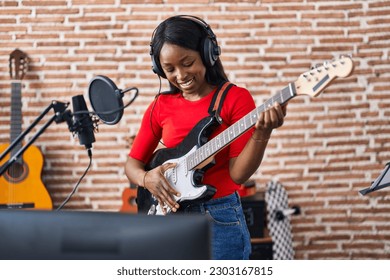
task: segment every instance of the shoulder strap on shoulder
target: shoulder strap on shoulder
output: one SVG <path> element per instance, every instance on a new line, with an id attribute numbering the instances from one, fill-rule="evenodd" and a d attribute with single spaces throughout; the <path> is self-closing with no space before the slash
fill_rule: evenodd
<path id="1" fill-rule="evenodd" d="M 233 84 L 229 82 L 225 82 L 225 83 L 220 84 L 215 92 L 208 111 L 210 115 L 214 115 L 220 124 L 221 122 L 222 124 L 222 120 L 219 114 L 223 104 L 223 102 L 225 98 L 227 93 L 234 84 Z"/>

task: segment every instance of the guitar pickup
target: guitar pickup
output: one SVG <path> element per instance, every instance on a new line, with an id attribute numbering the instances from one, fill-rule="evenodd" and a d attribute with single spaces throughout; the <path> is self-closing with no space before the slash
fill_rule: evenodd
<path id="1" fill-rule="evenodd" d="M 164 175 L 167 179 L 169 181 L 174 184 L 178 183 L 177 182 L 177 177 L 176 166 L 175 168 L 171 168 L 165 171 Z"/>

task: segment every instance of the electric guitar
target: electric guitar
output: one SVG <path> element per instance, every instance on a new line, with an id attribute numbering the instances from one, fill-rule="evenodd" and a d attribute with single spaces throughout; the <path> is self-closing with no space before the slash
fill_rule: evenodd
<path id="1" fill-rule="evenodd" d="M 35 146 L 31 145 L 16 162 L 14 162 L 0 178 L 0 209 L 25 209 L 29 208 L 38 209 L 52 209 L 52 201 L 50 196 L 41 180 L 41 175 L 43 164 L 43 156 L 39 149 Z M 27 71 L 27 58 L 26 54 L 16 48 L 10 55 L 9 61 L 11 82 L 11 130 L 10 137 L 11 143 L 22 133 L 22 121 L 21 82 Z M 4 164 L 22 148 L 22 143 L 20 143 L 5 157 L 0 162 L 0 167 Z M 0 154 L 8 148 L 9 144 L 4 144 L 0 146 Z"/>
<path id="2" fill-rule="evenodd" d="M 298 95 L 309 95 L 313 97 L 317 96 L 337 78 L 343 78 L 348 76 L 352 73 L 353 67 L 353 62 L 351 58 L 347 57 L 341 57 L 340 59 L 330 62 L 326 62 L 321 66 L 313 68 L 311 70 L 300 75 L 296 81 L 289 84 L 274 96 L 261 105 L 250 112 L 238 121 L 209 141 L 207 140 L 215 126 L 219 123 L 215 116 L 209 116 L 203 119 L 197 124 L 177 147 L 157 150 L 154 154 L 150 162 L 146 165 L 146 170 L 150 170 L 165 163 L 176 163 L 176 166 L 166 171 L 164 175 L 170 183 L 182 196 L 178 197 L 175 196 L 175 200 L 179 203 L 181 207 L 191 203 L 208 200 L 214 195 L 216 190 L 213 186 L 202 184 L 203 172 L 213 165 L 213 158 L 217 153 L 255 125 L 259 115 L 276 102 L 283 104 Z M 167 213 L 171 212 L 169 207 L 160 205 L 151 195 L 149 191 L 143 188 L 138 188 L 138 194 L 137 202 L 142 205 L 150 205 L 148 214 L 164 215 L 162 206 L 166 208 Z"/>

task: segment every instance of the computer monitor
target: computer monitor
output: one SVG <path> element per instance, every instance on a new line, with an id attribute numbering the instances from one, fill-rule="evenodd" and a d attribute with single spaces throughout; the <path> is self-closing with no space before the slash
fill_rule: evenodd
<path id="1" fill-rule="evenodd" d="M 15 260 L 23 259 L 27 260 L 34 259 L 44 260 L 49 259 L 61 260 L 78 259 L 112 259 L 116 260 L 123 259 L 149 260 L 176 259 L 210 259 L 210 225 L 207 217 L 199 215 L 185 215 L 175 214 L 164 216 L 150 216 L 139 214 L 132 214 L 112 212 L 89 212 L 67 211 L 58 212 L 46 211 L 16 210 L 5 210 L 0 212 L 0 259 Z"/>

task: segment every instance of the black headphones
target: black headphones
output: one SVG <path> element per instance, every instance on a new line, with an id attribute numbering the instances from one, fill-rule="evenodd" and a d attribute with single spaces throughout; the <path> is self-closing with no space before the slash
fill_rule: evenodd
<path id="1" fill-rule="evenodd" d="M 213 32 L 210 27 L 205 21 L 198 17 L 189 15 L 178 15 L 167 19 L 168 20 L 175 18 L 183 18 L 191 20 L 199 25 L 206 31 L 207 35 L 202 41 L 201 46 L 200 55 L 201 53 L 202 60 L 206 67 L 211 67 L 214 65 L 221 53 L 221 49 L 218 45 L 215 34 Z M 159 60 L 155 55 L 153 51 L 154 35 L 158 27 L 153 32 L 150 44 L 150 52 L 152 63 L 152 68 L 153 72 L 162 77 L 166 78 L 165 74 L 160 65 Z"/>

